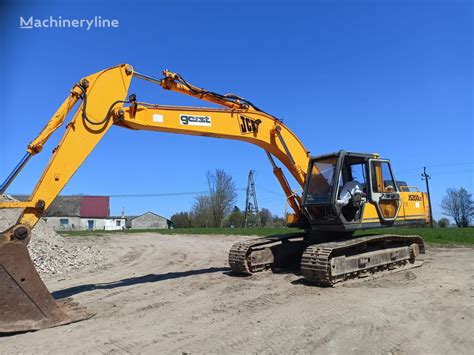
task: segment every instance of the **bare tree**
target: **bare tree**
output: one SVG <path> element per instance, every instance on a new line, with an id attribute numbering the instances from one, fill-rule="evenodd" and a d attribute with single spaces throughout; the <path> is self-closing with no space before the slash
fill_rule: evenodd
<path id="1" fill-rule="evenodd" d="M 171 216 L 170 220 L 175 228 L 189 228 L 192 226 L 192 222 L 190 213 L 186 212 L 178 212 Z"/>
<path id="2" fill-rule="evenodd" d="M 468 193 L 468 191 L 462 187 L 460 189 L 450 188 L 447 191 L 447 195 L 442 199 L 441 206 L 444 214 L 453 218 L 455 222 L 458 227 L 468 227 L 472 218 L 474 217 L 474 202 L 472 198 L 472 194 Z"/>
<path id="3" fill-rule="evenodd" d="M 191 215 L 192 223 L 194 227 L 209 227 L 213 226 L 213 218 L 212 214 L 211 201 L 210 197 L 205 195 L 196 196 L 196 200 L 193 206 L 191 211 Z"/>
<path id="4" fill-rule="evenodd" d="M 262 208 L 260 212 L 259 213 L 260 224 L 263 228 L 264 227 L 271 225 L 272 220 L 272 216 L 271 211 L 265 208 Z"/>
<path id="5" fill-rule="evenodd" d="M 236 200 L 237 196 L 235 184 L 231 176 L 227 174 L 224 170 L 216 169 L 215 173 L 207 172 L 207 179 L 210 193 L 209 197 L 212 214 L 212 226 L 221 227 L 223 224 L 225 216 L 229 213 Z"/>

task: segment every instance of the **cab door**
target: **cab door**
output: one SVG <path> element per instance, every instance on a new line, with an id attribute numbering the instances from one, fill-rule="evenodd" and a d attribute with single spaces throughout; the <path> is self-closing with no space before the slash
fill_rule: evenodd
<path id="1" fill-rule="evenodd" d="M 401 200 L 399 191 L 397 186 L 388 160 L 374 159 L 368 159 L 369 169 L 370 184 L 369 193 L 369 199 L 376 207 L 381 223 L 386 224 L 392 224 L 396 219 L 399 213 L 401 205 Z"/>

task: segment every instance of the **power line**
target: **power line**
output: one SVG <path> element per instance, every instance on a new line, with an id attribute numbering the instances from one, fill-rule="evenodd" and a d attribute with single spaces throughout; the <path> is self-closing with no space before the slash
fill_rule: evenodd
<path id="1" fill-rule="evenodd" d="M 256 184 L 259 190 L 267 191 L 266 192 L 277 196 L 281 196 L 285 197 L 285 194 L 281 192 L 277 192 L 267 188 L 259 184 L 258 185 Z"/>
<path id="2" fill-rule="evenodd" d="M 474 165 L 474 162 L 459 162 L 457 163 L 453 163 L 441 164 L 437 164 L 427 165 L 427 167 L 435 167 L 452 166 L 463 165 L 467 165 L 471 166 Z"/>
<path id="3" fill-rule="evenodd" d="M 439 167 L 456 166 L 473 166 L 474 164 L 474 162 L 459 162 L 455 163 L 451 163 L 439 164 L 426 165 L 427 168 Z M 415 171 L 419 169 L 419 167 L 412 167 L 414 168 L 410 168 L 399 170 L 397 170 L 398 175 L 399 173 Z"/>
<path id="4" fill-rule="evenodd" d="M 440 171 L 431 171 L 431 175 L 433 176 L 446 175 L 451 175 L 463 173 L 467 173 L 474 172 L 474 169 L 469 169 L 465 170 L 460 170 Z M 412 173 L 408 174 L 400 174 L 397 176 L 409 177 L 418 176 L 418 173 Z"/>
<path id="5" fill-rule="evenodd" d="M 145 193 L 123 194 L 100 194 L 103 196 L 108 196 L 111 198 L 137 198 L 156 197 L 179 196 L 184 196 L 189 195 L 187 196 L 202 195 L 208 195 L 210 191 L 193 191 L 189 192 L 176 192 L 154 193 Z M 21 193 L 9 193 L 9 195 L 18 196 L 29 196 L 29 194 Z M 89 194 L 79 193 L 67 194 L 68 195 L 79 195 L 77 196 L 86 195 L 86 196 Z M 246 188 L 236 188 L 237 191 L 246 191 Z"/>
<path id="6" fill-rule="evenodd" d="M 126 194 L 108 194 L 107 196 L 111 197 L 112 198 L 135 198 L 152 197 L 156 197 L 179 196 L 184 196 L 189 195 L 187 196 L 200 195 L 208 195 L 210 191 L 194 191 L 190 192 L 176 192 L 158 193 Z M 238 188 L 235 190 L 240 191 L 246 191 L 246 188 Z"/>
<path id="7" fill-rule="evenodd" d="M 109 194 L 108 196 L 112 198 L 133 198 L 154 197 L 158 197 L 175 196 L 196 195 L 204 195 L 209 193 L 209 191 L 196 191 L 192 192 L 180 192 L 158 193 L 154 193 L 132 194 Z"/>

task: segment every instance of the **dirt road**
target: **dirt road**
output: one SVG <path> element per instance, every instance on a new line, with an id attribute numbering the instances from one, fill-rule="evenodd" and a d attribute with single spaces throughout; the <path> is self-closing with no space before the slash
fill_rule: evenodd
<path id="1" fill-rule="evenodd" d="M 474 248 L 429 249 L 422 267 L 371 281 L 333 288 L 309 287 L 298 281 L 302 278 L 292 273 L 275 274 L 268 272 L 253 277 L 236 277 L 229 274 L 226 254 L 232 243 L 248 237 L 208 236 L 171 236 L 142 234 L 67 239 L 84 247 L 92 243 L 103 251 L 103 268 L 78 270 L 65 275 L 49 276 L 44 280 L 57 299 L 70 296 L 98 314 L 86 321 L 41 331 L 0 338 L 0 353 L 210 353 L 401 353 L 472 353 L 474 324 L 473 308 L 474 300 Z"/>

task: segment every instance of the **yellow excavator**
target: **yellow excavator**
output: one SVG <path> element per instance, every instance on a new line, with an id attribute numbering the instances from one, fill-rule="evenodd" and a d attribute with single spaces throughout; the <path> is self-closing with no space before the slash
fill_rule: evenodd
<path id="1" fill-rule="evenodd" d="M 296 265 L 307 282 L 325 286 L 373 275 L 379 275 L 418 266 L 420 261 L 417 257 L 424 252 L 424 243 L 419 236 L 382 235 L 352 236 L 353 231 L 375 228 L 409 225 L 423 225 L 429 221 L 429 208 L 426 194 L 395 179 L 389 160 L 370 154 L 340 151 L 332 154 L 311 156 L 295 134 L 277 118 L 263 111 L 249 101 L 234 94 L 223 95 L 194 86 L 178 74 L 165 70 L 161 79 L 137 72 L 131 65 L 121 64 L 83 78 L 73 86 L 68 96 L 38 136 L 28 145 L 26 154 L 0 187 L 0 195 L 4 194 L 8 187 L 32 156 L 40 152 L 48 139 L 64 122 L 68 114 L 79 100 L 80 105 L 67 125 L 65 134 L 52 153 L 51 158 L 28 201 L 0 201 L 0 208 L 21 208 L 22 212 L 16 224 L 0 234 L 0 333 L 30 331 L 78 321 L 89 317 L 91 313 L 68 300 L 54 300 L 39 276 L 32 262 L 27 249 L 32 229 L 96 145 L 113 125 L 134 130 L 146 130 L 239 140 L 257 145 L 266 152 L 274 173 L 284 192 L 292 212 L 287 214 L 288 226 L 304 229 L 305 233 L 296 233 L 251 239 L 235 244 L 229 252 L 229 264 L 234 273 L 247 275 L 272 268 L 279 268 Z M 140 102 L 135 94 L 127 96 L 132 77 L 158 84 L 163 88 L 216 104 L 222 108 L 170 106 Z M 302 194 L 292 190 L 277 160 L 285 166 L 302 189 Z"/>

